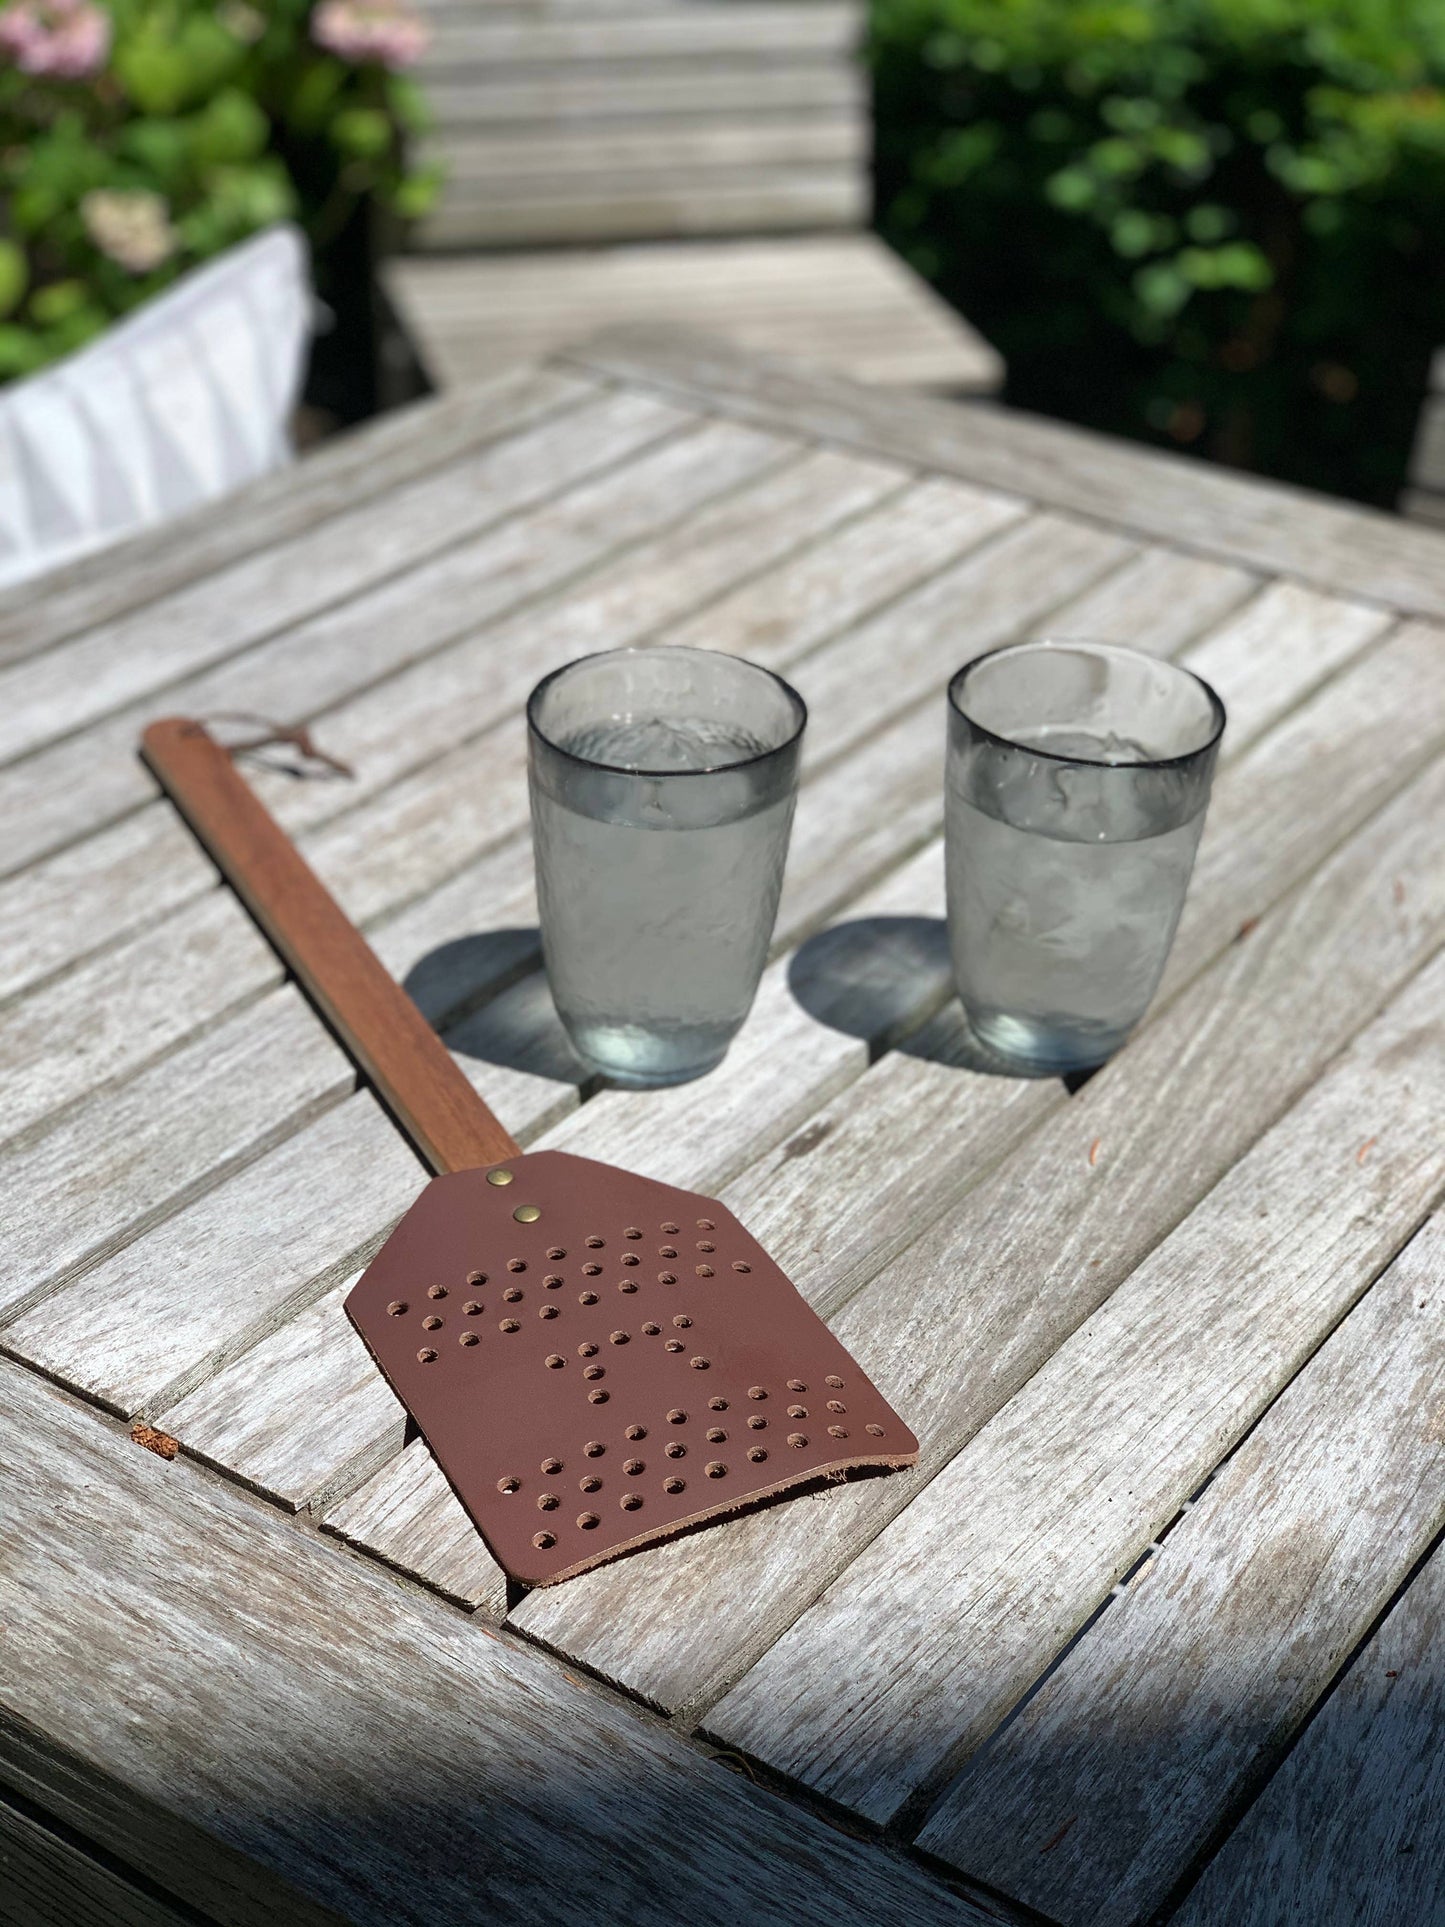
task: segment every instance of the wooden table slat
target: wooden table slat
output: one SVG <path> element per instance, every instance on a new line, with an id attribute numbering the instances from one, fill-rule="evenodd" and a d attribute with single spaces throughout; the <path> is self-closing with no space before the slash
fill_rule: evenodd
<path id="1" fill-rule="evenodd" d="M 53 576 L 0 593 L 0 661 L 12 661 L 116 617 L 267 546 L 456 459 L 483 444 L 596 398 L 597 382 L 549 368 L 512 368 L 459 394 L 422 401 L 366 428 L 334 438 L 300 462 L 188 516 L 71 564 Z"/>
<path id="2" fill-rule="evenodd" d="M 655 434 L 670 422 L 650 396 L 606 395 L 587 405 L 585 425 L 568 416 L 527 429 L 342 513 L 301 534 L 51 648 L 43 654 L 0 669 L 0 760 L 7 761 L 40 748 L 229 654 L 244 642 L 295 622 L 450 545 L 554 488 L 559 468 L 586 446 L 588 426 L 605 448 L 614 446 L 618 427 Z"/>
<path id="3" fill-rule="evenodd" d="M 1283 1751 L 1304 1717 L 1445 1520 L 1445 1222 L 1438 1218 L 1410 1243 L 1298 1377 L 1058 1670 L 930 1818 L 919 1844 L 1071 1927 L 1149 1918 L 1240 1798 Z"/>
<path id="4" fill-rule="evenodd" d="M 8 1748 L 37 1777 L 62 1778 L 59 1762 L 84 1763 L 62 1777 L 101 1845 L 238 1927 L 341 1916 L 358 1927 L 390 1927 L 422 1908 L 458 1927 L 510 1918 L 548 1925 L 587 1915 L 655 1927 L 716 1910 L 769 1927 L 792 1927 L 799 1890 L 841 1927 L 987 1927 L 987 1917 L 901 1856 L 832 1828 L 727 1769 L 584 1682 L 567 1683 L 545 1657 L 442 1614 L 316 1535 L 306 1536 L 187 1464 L 168 1465 L 111 1432 L 24 1369 L 0 1365 L 8 1425 L 0 1441 L 0 1566 L 8 1577 L 0 1697 L 25 1715 Z M 82 1496 L 87 1530 L 73 1533 L 55 1503 L 56 1488 Z M 648 1853 L 618 1852 L 621 1839 L 649 1842 Z"/>
<path id="5" fill-rule="evenodd" d="M 129 706 L 83 733 L 0 771 L 0 803 L 18 820 L 6 863 L 17 868 L 104 827 L 119 816 L 157 798 L 157 787 L 132 752 L 144 724 L 162 708 L 205 715 L 259 709 L 285 718 L 309 720 L 429 653 L 564 584 L 630 541 L 644 539 L 709 499 L 787 458 L 788 445 L 752 430 L 725 425 L 663 435 L 612 471 L 581 482 L 385 582 L 270 637 L 250 640 L 221 662 Z M 346 808 L 350 787 L 329 799 L 334 812 Z"/>
<path id="6" fill-rule="evenodd" d="M 798 1918 L 799 1872 L 829 1918 L 982 1920 L 938 1871 L 1013 1911 L 1119 1927 L 1184 1903 L 1190 1927 L 1221 1905 L 1255 1927 L 1414 1918 L 1445 1879 L 1438 1684 L 1423 1652 L 1438 1606 L 1440 1499 L 1440 1239 L 1444 1106 L 1445 820 L 1445 550 L 1434 532 L 1004 411 L 881 396 L 807 369 L 643 329 L 418 411 L 0 606 L 0 1064 L 7 1081 L 7 1240 L 0 1303 L 10 1454 L 0 1440 L 0 1783 L 209 1916 L 230 1921 L 557 1919 Z M 344 1318 L 343 1294 L 418 1183 L 416 1163 L 135 762 L 138 728 L 162 707 L 305 717 L 356 777 L 302 783 L 267 758 L 257 784 L 522 1142 L 566 1145 L 722 1196 L 761 1236 L 921 1435 L 917 1470 L 828 1488 L 515 1599 Z M 540 968 L 520 707 L 535 678 L 586 649 L 650 640 L 745 652 L 795 680 L 813 709 L 788 875 L 757 1007 L 718 1074 L 685 1092 L 601 1091 L 564 1036 Z M 1098 635 L 1180 658 L 1218 685 L 1232 716 L 1187 905 L 1155 1006 L 1125 1049 L 1079 1091 L 990 1075 L 952 993 L 942 910 L 942 686 L 965 656 L 1035 633 Z M 852 1842 L 706 1761 L 707 1734 L 781 1775 L 928 1854 Z M 657 75 L 666 20 L 567 1 L 547 31 Z M 106 1412 L 156 1421 L 182 1448 L 169 1466 L 128 1442 Z M 498 4 L 445 27 L 502 48 L 524 13 Z M 682 1828 L 683 1856 L 618 1852 L 621 1818 L 633 1829 Z M 809 0 L 778 31 L 833 34 Z"/>
<path id="7" fill-rule="evenodd" d="M 294 1512 L 343 1495 L 401 1452 L 407 1416 L 344 1312 L 343 1303 L 358 1274 L 352 1274 L 177 1403 L 154 1412 L 155 1426 L 204 1462 L 230 1474 Z"/>
<path id="8" fill-rule="evenodd" d="M 1445 1147 L 1430 1128 L 1445 1097 L 1445 1040 L 1435 1019 L 1445 987 L 1445 960 L 1437 959 L 1389 1007 L 1048 1362 L 707 1717 L 708 1731 L 876 1820 L 886 1820 L 976 1748 L 1342 1316 L 1445 1191 Z"/>
<path id="9" fill-rule="evenodd" d="M 1207 1927 L 1224 1918 L 1242 1927 L 1401 1927 L 1404 1922 L 1434 1922 L 1441 1904 L 1440 1843 L 1445 1834 L 1445 1708 L 1438 1663 L 1445 1632 L 1445 1550 L 1437 1547 L 1175 1917 L 1179 1927 Z"/>
<path id="10" fill-rule="evenodd" d="M 1269 574 L 1291 575 L 1329 592 L 1375 600 L 1406 612 L 1445 616 L 1445 542 L 1438 532 L 1386 515 L 1184 457 L 1134 446 L 1015 412 L 978 407 L 941 408 L 930 399 L 869 390 L 836 376 L 732 349 L 711 337 L 628 326 L 602 334 L 569 356 L 573 365 L 656 388 L 696 405 L 947 473 L 1076 512 Z"/>
<path id="11" fill-rule="evenodd" d="M 1292 582 L 1273 584 L 1230 622 L 1183 654 L 1181 662 L 1227 695 L 1227 753 L 1236 754 L 1281 715 L 1283 691 L 1299 701 L 1386 632 L 1391 616 L 1380 608 L 1318 593 Z"/>
<path id="12" fill-rule="evenodd" d="M 1033 1131 L 996 1171 L 998 1115 L 1017 1100 L 1005 1079 L 971 1076 L 954 1102 L 957 1138 L 908 1130 L 918 1091 L 939 1075 L 925 1060 L 887 1059 L 809 1128 L 823 1133 L 795 1160 L 777 1154 L 747 1172 L 727 1199 L 781 1258 L 923 1438 L 922 1477 L 938 1472 L 1163 1239 L 1445 937 L 1445 890 L 1432 822 L 1445 801 L 1443 761 L 1265 917 L 1245 942 L 1226 945 L 1217 962 L 1071 1101 L 1057 1084 L 1026 1087 Z M 757 1659 L 847 1562 L 910 1501 L 913 1477 L 837 1488 L 815 1504 L 748 1520 L 648 1555 L 645 1578 L 605 1569 L 525 1601 L 513 1615 L 523 1630 L 668 1708 L 705 1704 Z M 926 1228 L 883 1270 L 900 1236 L 895 1211 L 912 1202 Z M 1237 1050 L 1244 1023 L 1269 1052 L 1267 1074 Z M 659 1590 L 676 1610 L 657 1611 Z"/>
<path id="13" fill-rule="evenodd" d="M 7 1154 L 9 1206 L 4 1269 L 0 1276 L 0 1313 L 18 1316 L 70 1274 L 100 1259 L 194 1196 L 355 1088 L 355 1071 L 294 989 L 285 986 L 112 1090 L 102 1093 L 37 1139 Z"/>

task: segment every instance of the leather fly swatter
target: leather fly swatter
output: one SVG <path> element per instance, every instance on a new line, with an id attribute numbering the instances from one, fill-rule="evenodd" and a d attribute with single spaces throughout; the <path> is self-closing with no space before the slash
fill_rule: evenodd
<path id="1" fill-rule="evenodd" d="M 762 1247 L 719 1202 L 565 1152 L 522 1153 L 203 724 L 169 717 L 144 731 L 143 757 L 184 818 L 434 1173 L 345 1302 L 348 1314 L 503 1569 L 527 1586 L 554 1584 L 608 1559 L 828 1475 L 915 1463 L 918 1442 Z"/>

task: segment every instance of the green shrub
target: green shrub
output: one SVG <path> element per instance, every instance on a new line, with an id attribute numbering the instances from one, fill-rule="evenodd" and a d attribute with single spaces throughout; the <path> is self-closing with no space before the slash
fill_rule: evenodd
<path id="1" fill-rule="evenodd" d="M 421 211 L 435 183 L 406 167 L 403 140 L 422 117 L 419 96 L 398 68 L 418 49 L 423 29 L 402 0 L 322 0 L 104 0 L 0 0 L 0 380 L 27 373 L 77 347 L 195 265 L 278 218 L 298 218 L 313 240 L 322 292 L 327 292 L 327 250 L 367 196 L 410 216 Z"/>
<path id="2" fill-rule="evenodd" d="M 873 0 L 879 225 L 896 246 L 998 345 L 1009 363 L 1009 400 L 1106 429 L 1174 443 L 1230 463 L 1388 505 L 1400 487 L 1431 350 L 1445 342 L 1445 0 Z"/>

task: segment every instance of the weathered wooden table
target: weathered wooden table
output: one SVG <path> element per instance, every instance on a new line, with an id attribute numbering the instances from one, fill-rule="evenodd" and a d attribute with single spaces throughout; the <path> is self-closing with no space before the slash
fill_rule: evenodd
<path id="1" fill-rule="evenodd" d="M 219 1921 L 950 1921 L 1414 1924 L 1440 1921 L 1445 1878 L 1445 1225 L 1429 1217 L 1445 1189 L 1445 540 L 1431 532 L 1009 415 L 900 400 L 665 337 L 626 335 L 389 421 L 215 512 L 0 606 L 5 1194 L 0 1551 L 0 1915 L 30 1923 L 184 1919 L 157 1892 Z M 724 1197 L 775 1251 L 923 1437 L 918 1472 L 831 1488 L 509 1604 L 498 1574 L 342 1319 L 340 1297 L 419 1183 L 419 1166 L 142 772 L 133 747 L 146 718 L 172 710 L 307 717 L 353 779 L 258 775 L 271 802 L 523 1140 L 577 1148 Z M 557 1032 L 538 972 L 519 705 L 542 671 L 585 650 L 649 636 L 738 650 L 785 669 L 812 705 L 811 740 L 774 963 L 728 1062 L 702 1086 L 661 1094 L 589 1093 Z M 950 994 L 940 915 L 942 685 L 968 654 L 1037 629 L 1128 638 L 1197 666 L 1232 711 L 1206 839 L 1162 995 L 1129 1048 L 1078 1092 L 975 1074 Z"/>

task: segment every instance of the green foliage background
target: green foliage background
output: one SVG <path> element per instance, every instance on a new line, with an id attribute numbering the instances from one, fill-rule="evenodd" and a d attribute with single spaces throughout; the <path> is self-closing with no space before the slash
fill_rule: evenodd
<path id="1" fill-rule="evenodd" d="M 999 346 L 1008 363 L 1010 401 L 1388 506 L 1402 482 L 1431 350 L 1445 341 L 1445 0 L 873 0 L 879 225 L 896 246 Z"/>
<path id="2" fill-rule="evenodd" d="M 30 372 L 81 345 L 197 263 L 280 218 L 299 218 L 312 240 L 320 291 L 327 293 L 327 248 L 368 194 L 407 217 L 423 211 L 436 187 L 430 175 L 408 171 L 403 152 L 406 133 L 423 122 L 423 105 L 411 81 L 373 65 L 353 67 L 315 46 L 308 35 L 312 0 L 256 0 L 254 5 L 230 6 L 209 0 L 104 0 L 115 31 L 106 71 L 86 80 L 31 78 L 0 60 L 0 380 Z M 151 272 L 133 274 L 100 251 L 86 230 L 80 203 L 94 189 L 145 190 L 163 197 L 180 241 L 173 257 Z"/>

